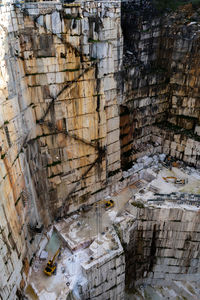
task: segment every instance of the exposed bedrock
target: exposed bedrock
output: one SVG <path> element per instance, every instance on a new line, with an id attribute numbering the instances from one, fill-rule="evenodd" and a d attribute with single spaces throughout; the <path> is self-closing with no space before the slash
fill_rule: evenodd
<path id="1" fill-rule="evenodd" d="M 189 211 L 177 208 L 155 207 L 147 207 L 143 208 L 131 207 L 132 216 L 127 216 L 125 220 L 119 224 L 119 231 L 125 254 L 126 270 L 126 284 L 129 288 L 144 283 L 155 285 L 160 285 L 169 283 L 174 280 L 193 281 L 198 281 L 200 268 L 199 257 L 199 212 L 190 210 Z"/>
<path id="2" fill-rule="evenodd" d="M 151 7 L 149 1 L 129 1 L 122 4 L 121 12 L 122 18 L 121 22 L 124 41 L 123 71 L 119 85 L 121 92 L 120 102 L 121 106 L 120 113 L 121 161 L 124 168 L 128 167 L 132 161 L 143 153 L 159 152 L 161 148 L 168 154 L 184 160 L 195 165 L 199 165 L 199 126 L 200 122 L 199 77 L 199 34 L 198 32 L 199 10 L 193 10 L 191 4 L 181 8 L 178 12 L 170 13 L 160 16 Z M 163 132 L 159 134 L 160 138 L 155 133 L 155 125 L 161 127 L 167 128 L 168 142 L 163 137 Z M 185 147 L 189 136 L 197 142 L 194 148 L 190 142 L 189 153 Z M 176 140 L 174 136 L 178 132 L 179 146 L 175 146 Z"/>
<path id="3" fill-rule="evenodd" d="M 101 192 L 105 187 L 121 177 L 119 130 L 119 119 L 116 83 L 114 76 L 119 70 L 122 63 L 122 40 L 120 18 L 120 3 L 92 2 L 64 6 L 57 2 L 39 2 L 14 5 L 8 4 L 0 6 L 1 62 L 0 134 L 1 152 L 0 166 L 1 218 L 1 235 L 0 242 L 3 248 L 2 263 L 5 267 L 2 273 L 2 294 L 4 298 L 13 298 L 19 285 L 23 289 L 28 271 L 28 266 L 37 248 L 43 228 L 58 218 L 86 204 L 94 202 L 102 197 Z"/>
<path id="4" fill-rule="evenodd" d="M 194 11 L 191 5 L 176 12 L 167 14 L 161 17 L 155 13 L 148 1 L 134 1 L 121 3 L 117 1 L 86 1 L 63 5 L 59 2 L 50 1 L 25 3 L 14 5 L 3 0 L 4 5 L 0 6 L 0 172 L 0 242 L 2 271 L 1 275 L 1 292 L 3 299 L 15 299 L 16 291 L 23 290 L 28 275 L 29 267 L 36 252 L 43 230 L 55 221 L 79 209 L 84 205 L 95 203 L 114 189 L 114 184 L 122 178 L 122 170 L 126 170 L 140 156 L 163 152 L 182 160 L 196 167 L 200 166 L 200 146 L 199 47 L 199 30 L 200 10 Z"/>

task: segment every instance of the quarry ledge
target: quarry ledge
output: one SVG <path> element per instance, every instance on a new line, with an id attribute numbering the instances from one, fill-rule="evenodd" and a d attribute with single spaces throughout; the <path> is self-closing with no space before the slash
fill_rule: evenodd
<path id="1" fill-rule="evenodd" d="M 61 300 L 64 295 L 69 299 L 71 294 L 78 297 L 93 299 L 117 299 L 120 290 L 122 300 L 125 296 L 125 286 L 131 290 L 138 287 L 142 284 L 155 288 L 160 284 L 169 285 L 173 280 L 188 281 L 193 285 L 197 281 L 198 261 L 194 262 L 196 258 L 200 239 L 199 215 L 200 197 L 199 184 L 200 172 L 180 161 L 171 160 L 164 153 L 150 157 L 142 157 L 127 171 L 123 173 L 124 178 L 112 192 L 100 201 L 88 206 L 84 206 L 78 211 L 54 224 L 51 228 L 48 239 L 44 236 L 40 244 L 40 250 L 36 253 L 26 291 L 28 298 L 32 299 L 30 293 L 32 289 L 39 299 L 43 295 L 55 297 L 55 289 L 57 298 Z M 43 271 L 47 261 L 60 246 L 61 254 L 58 260 L 57 275 L 52 275 L 53 279 L 47 278 Z M 105 206 L 110 200 L 115 204 L 110 207 Z M 165 272 L 160 276 L 160 265 Z M 46 252 L 46 259 L 41 258 Z M 57 280 L 61 282 L 57 288 Z M 51 282 L 51 288 L 49 291 L 49 282 Z M 75 274 L 71 271 L 76 269 Z"/>

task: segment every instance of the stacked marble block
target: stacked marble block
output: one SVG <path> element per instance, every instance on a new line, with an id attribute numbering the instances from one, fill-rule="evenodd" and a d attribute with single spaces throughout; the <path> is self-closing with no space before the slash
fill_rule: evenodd
<path id="1" fill-rule="evenodd" d="M 194 137 L 190 137 L 183 133 L 176 133 L 172 130 L 168 129 L 163 129 L 154 126 L 152 132 L 152 140 L 160 145 L 163 153 L 164 152 L 166 154 L 176 158 L 182 160 L 187 163 L 193 165 L 197 167 L 200 167 L 199 155 L 200 155 L 200 142 L 198 136 Z"/>
<path id="2" fill-rule="evenodd" d="M 1 258 L 0 257 L 1 265 L 0 283 L 1 293 L 2 299 L 15 299 L 15 295 L 17 290 L 18 285 L 19 286 L 22 279 L 21 271 L 23 266 L 22 261 L 18 258 L 17 253 L 14 249 L 7 247 L 7 246 L 1 232 L 0 236 Z"/>
<path id="3" fill-rule="evenodd" d="M 125 258 L 123 249 L 119 240 L 118 236 L 113 231 L 113 237 L 116 244 L 116 250 L 109 250 L 103 255 L 95 259 L 91 262 L 87 262 L 82 264 L 82 268 L 83 274 L 87 279 L 88 285 L 82 289 L 82 299 L 94 299 L 98 300 L 103 299 L 107 300 L 110 299 L 115 300 L 120 300 L 124 299 L 125 279 Z"/>
<path id="4" fill-rule="evenodd" d="M 197 281 L 200 269 L 199 250 L 199 242 L 200 238 L 199 231 L 199 215 L 198 210 L 192 208 L 187 210 L 180 208 L 175 208 L 157 207 L 155 203 L 154 207 L 139 208 L 132 206 L 127 217 L 125 223 L 121 222 L 119 226 L 121 229 L 122 241 L 125 245 L 124 250 L 126 254 L 126 281 L 130 286 L 145 283 L 159 285 L 175 280 L 180 280 Z"/>

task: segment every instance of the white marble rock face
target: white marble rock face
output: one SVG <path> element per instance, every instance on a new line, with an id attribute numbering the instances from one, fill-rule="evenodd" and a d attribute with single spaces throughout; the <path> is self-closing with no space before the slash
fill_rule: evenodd
<path id="1" fill-rule="evenodd" d="M 177 35 L 174 34 L 176 25 L 168 25 L 164 21 L 162 29 L 159 17 L 151 21 L 150 31 L 147 23 L 143 19 L 138 36 L 130 36 L 134 44 L 134 49 L 125 49 L 121 21 L 122 11 L 120 2 L 90 1 L 68 5 L 64 8 L 58 1 L 26 3 L 15 6 L 2 0 L 5 5 L 0 6 L 0 193 L 1 197 L 0 212 L 0 257 L 2 268 L 0 284 L 3 299 L 15 299 L 17 289 L 23 290 L 27 279 L 31 259 L 36 252 L 40 237 L 38 233 L 34 235 L 30 228 L 37 230 L 43 225 L 48 226 L 58 217 L 61 208 L 64 214 L 76 211 L 84 204 L 92 204 L 104 197 L 106 193 L 119 191 L 124 188 L 132 181 L 140 180 L 143 176 L 142 170 L 155 162 L 149 155 L 163 153 L 159 160 L 164 160 L 164 155 L 170 155 L 196 167 L 200 166 L 199 118 L 198 81 L 198 54 L 193 60 L 189 60 L 192 47 L 198 50 L 196 40 L 199 34 L 195 24 L 182 24 Z M 124 279 L 124 254 L 120 253 L 119 257 L 114 257 L 113 261 L 108 259 L 100 266 L 103 274 L 109 274 L 104 283 L 95 288 L 99 278 L 91 278 L 91 291 L 87 290 L 96 299 L 123 299 Z M 166 223 L 168 235 L 175 239 L 173 227 L 177 229 L 181 237 L 174 248 L 169 250 L 159 250 L 170 279 L 184 277 L 179 265 L 187 253 L 183 245 L 187 238 L 183 231 L 197 233 L 196 224 L 188 219 L 195 216 L 185 211 L 179 225 L 172 222 Z M 135 164 L 131 170 L 123 172 L 124 181 L 119 181 L 122 177 L 122 168 L 123 160 L 135 161 L 147 154 L 147 158 Z M 148 64 L 168 58 L 167 71 L 158 66 L 154 74 L 148 71 Z M 170 124 L 184 128 L 181 132 L 174 132 L 172 128 L 161 128 L 156 125 L 164 120 L 169 113 Z M 160 262 L 149 279 L 162 279 Z M 170 38 L 174 36 L 172 45 L 166 37 L 164 48 L 158 51 L 167 29 Z M 155 210 L 156 218 L 162 223 L 165 213 Z M 189 270 L 192 274 L 196 268 L 196 261 L 192 261 Z M 125 117 L 120 112 L 125 105 L 129 112 Z M 200 256 L 194 244 L 193 260 Z M 175 257 L 175 263 L 170 268 L 169 255 Z M 148 222 L 141 224 L 147 237 Z M 163 231 L 163 247 L 169 244 Z M 111 261 L 114 262 L 113 273 L 109 273 Z M 184 38 L 184 31 L 191 36 L 188 40 Z M 128 66 L 123 62 L 128 54 Z M 171 76 L 167 82 L 165 76 L 169 72 Z M 137 60 L 133 57 L 137 51 Z M 101 158 L 102 149 L 106 149 Z M 99 158 L 98 163 L 92 164 Z M 53 105 L 49 107 L 53 98 Z"/>

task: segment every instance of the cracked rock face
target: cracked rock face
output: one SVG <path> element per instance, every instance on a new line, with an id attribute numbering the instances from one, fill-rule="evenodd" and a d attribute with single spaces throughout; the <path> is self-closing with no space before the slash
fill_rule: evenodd
<path id="1" fill-rule="evenodd" d="M 80 4 L 74 3 L 63 5 L 59 2 L 34 2 L 15 5 L 7 4 L 0 7 L 0 192 L 1 196 L 0 213 L 0 238 L 3 269 L 1 277 L 3 298 L 15 299 L 15 295 L 24 288 L 31 259 L 35 255 L 42 230 L 54 221 L 86 205 L 95 203 L 114 189 L 114 185 L 122 178 L 122 171 L 126 171 L 141 156 L 162 153 L 170 155 L 196 167 L 200 166 L 200 146 L 199 67 L 199 9 L 195 12 L 191 5 L 161 17 L 157 15 L 148 1 L 134 1 L 125 3 L 88 1 Z"/>
<path id="2" fill-rule="evenodd" d="M 126 278 L 127 283 L 130 287 L 141 282 L 155 285 L 162 282 L 175 280 L 196 281 L 198 277 L 199 271 L 198 245 L 195 241 L 199 239 L 198 232 L 199 213 L 196 211 L 186 211 L 175 208 L 151 208 L 139 209 L 135 208 L 137 211 L 136 218 L 132 220 L 133 224 L 129 229 L 128 236 L 125 230 L 122 234 L 122 239 L 125 243 L 126 265 L 127 263 Z M 122 224 L 122 229 L 125 224 Z M 127 221 L 131 223 L 131 220 Z"/>
<path id="3" fill-rule="evenodd" d="M 124 37 L 124 66 L 123 75 L 121 79 L 120 86 L 122 93 L 121 123 L 120 127 L 121 141 L 121 160 L 125 168 L 136 158 L 143 152 L 152 153 L 157 146 L 157 151 L 160 151 L 160 146 L 164 148 L 164 152 L 193 164 L 198 165 L 198 155 L 195 149 L 199 149 L 199 137 L 197 133 L 200 121 L 199 117 L 198 82 L 198 54 L 192 55 L 196 53 L 199 37 L 197 15 L 191 5 L 181 9 L 177 12 L 161 16 L 155 15 L 155 12 L 148 13 L 150 9 L 145 9 L 145 5 L 141 6 L 135 1 L 122 4 L 122 29 Z M 188 140 L 189 135 L 198 144 L 194 148 Z M 165 129 L 161 134 L 154 136 L 157 131 L 156 127 Z M 186 143 L 190 143 L 190 151 L 187 150 Z M 164 140 L 162 136 L 165 130 L 166 134 Z M 179 147 L 176 143 L 178 137 Z M 175 139 L 175 133 L 179 135 Z M 131 126 L 127 124 L 131 121 Z M 132 128 L 129 132 L 127 128 Z M 132 129 L 133 134 L 129 133 Z"/>

